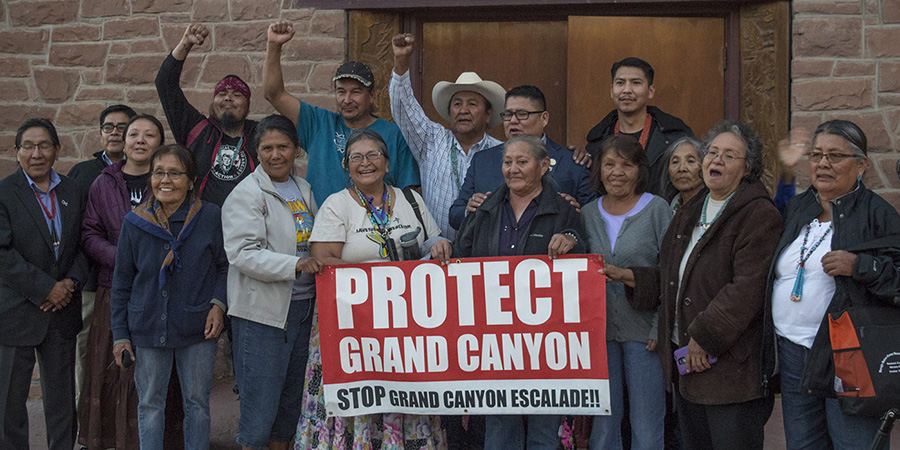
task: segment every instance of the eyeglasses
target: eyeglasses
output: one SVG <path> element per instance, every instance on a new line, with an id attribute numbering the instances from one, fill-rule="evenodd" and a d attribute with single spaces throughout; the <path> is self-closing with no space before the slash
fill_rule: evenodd
<path id="1" fill-rule="evenodd" d="M 727 164 L 732 162 L 736 160 L 745 159 L 747 157 L 741 157 L 735 156 L 730 153 L 723 153 L 713 150 L 709 150 L 705 156 L 714 160 L 719 156 L 723 162 Z"/>
<path id="2" fill-rule="evenodd" d="M 360 163 L 365 159 L 370 162 L 376 162 L 380 160 L 384 156 L 379 152 L 370 152 L 364 155 L 359 153 L 357 153 L 349 156 L 348 161 L 355 164 Z"/>
<path id="3" fill-rule="evenodd" d="M 155 171 L 150 175 L 156 180 L 163 180 L 167 175 L 169 179 L 173 181 L 179 179 L 188 173 L 185 171 Z"/>
<path id="4" fill-rule="evenodd" d="M 847 158 L 853 158 L 858 159 L 862 156 L 855 154 L 831 153 L 811 152 L 806 155 L 809 160 L 814 164 L 818 164 L 824 156 L 830 164 L 838 164 Z"/>
<path id="5" fill-rule="evenodd" d="M 108 134 L 112 133 L 114 129 L 118 130 L 120 133 L 124 133 L 127 128 L 128 123 L 121 123 L 115 124 L 109 123 L 105 123 L 100 127 L 102 132 Z"/>
<path id="6" fill-rule="evenodd" d="M 32 151 L 36 148 L 43 152 L 49 151 L 54 148 L 54 144 L 49 141 L 43 141 L 36 143 L 26 141 L 18 146 L 18 150 Z"/>
<path id="7" fill-rule="evenodd" d="M 532 114 L 536 114 L 544 112 L 546 110 L 532 111 L 519 110 L 515 111 L 504 111 L 500 113 L 500 116 L 503 121 L 510 121 L 514 115 L 518 120 L 522 121 L 527 119 Z"/>

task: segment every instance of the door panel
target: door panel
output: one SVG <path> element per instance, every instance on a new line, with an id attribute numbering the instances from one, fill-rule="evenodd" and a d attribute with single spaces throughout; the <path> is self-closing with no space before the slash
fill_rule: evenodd
<path id="1" fill-rule="evenodd" d="M 568 26 L 568 107 L 567 134 L 569 144 L 584 143 L 587 132 L 615 107 L 610 96 L 611 79 L 610 69 L 613 63 L 630 56 L 638 57 L 650 63 L 654 69 L 655 94 L 649 103 L 684 120 L 700 137 L 713 125 L 724 118 L 724 28 L 724 18 L 626 17 L 594 17 L 570 16 Z"/>
<path id="2" fill-rule="evenodd" d="M 508 90 L 519 85 L 530 84 L 539 87 L 546 97 L 550 120 L 545 133 L 560 144 L 565 140 L 567 100 L 566 80 L 567 52 L 566 22 L 562 21 L 523 22 L 423 22 L 422 57 L 422 94 L 420 98 L 423 107 L 430 118 L 438 123 L 447 124 L 435 111 L 431 98 L 432 89 L 438 81 L 454 81 L 464 71 L 474 71 L 485 80 L 495 81 Z M 488 131 L 492 136 L 505 140 L 502 125 Z M 502 109 L 504 105 L 493 105 Z"/>

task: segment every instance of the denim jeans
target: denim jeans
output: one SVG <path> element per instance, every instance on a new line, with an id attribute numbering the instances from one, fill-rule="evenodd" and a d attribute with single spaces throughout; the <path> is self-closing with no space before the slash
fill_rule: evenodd
<path id="1" fill-rule="evenodd" d="M 210 419 L 209 402 L 217 344 L 217 339 L 210 339 L 199 343 L 176 348 L 143 347 L 135 348 L 135 384 L 138 396 L 138 420 L 139 434 L 142 450 L 163 450 L 163 444 L 165 420 L 165 406 L 173 360 L 176 365 L 183 396 L 185 450 L 208 450 L 210 437 Z"/>
<path id="2" fill-rule="evenodd" d="M 621 427 L 624 409 L 623 390 L 623 381 L 628 386 L 631 430 L 632 430 L 632 450 L 658 450 L 664 448 L 664 419 L 666 411 L 665 382 L 659 357 L 656 352 L 647 351 L 645 343 L 607 341 L 607 356 L 609 375 L 611 414 L 594 416 L 589 444 L 590 449 L 622 449 Z"/>
<path id="3" fill-rule="evenodd" d="M 562 416 L 556 415 L 486 415 L 484 450 L 557 450 L 560 444 L 559 431 Z M 526 433 L 523 418 L 527 418 L 527 445 L 525 439 Z"/>
<path id="4" fill-rule="evenodd" d="M 245 448 L 264 449 L 269 441 L 290 442 L 294 435 L 302 408 L 302 397 L 309 352 L 309 343 L 315 299 L 291 301 L 285 329 L 272 327 L 238 317 L 232 317 L 234 344 L 234 366 L 240 394 L 240 418 L 236 442 Z"/>
<path id="5" fill-rule="evenodd" d="M 880 419 L 849 416 L 842 413 L 838 400 L 833 398 L 823 398 L 806 395 L 801 391 L 800 382 L 810 350 L 783 337 L 777 339 L 782 391 L 782 406 L 786 445 L 787 450 L 796 450 L 803 449 L 820 450 L 832 448 L 836 450 L 869 449 L 880 424 Z"/>

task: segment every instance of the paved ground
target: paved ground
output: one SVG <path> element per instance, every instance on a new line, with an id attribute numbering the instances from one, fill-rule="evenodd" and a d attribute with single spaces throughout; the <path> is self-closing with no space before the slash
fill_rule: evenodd
<path id="1" fill-rule="evenodd" d="M 234 442 L 236 434 L 239 415 L 237 396 L 231 391 L 235 378 L 227 377 L 215 381 L 213 386 L 210 400 L 212 421 L 211 428 L 211 450 L 227 450 L 240 449 Z M 31 434 L 31 450 L 47 450 L 43 416 L 43 408 L 39 399 L 31 399 L 28 404 Z M 776 399 L 775 408 L 766 428 L 766 450 L 781 450 L 785 448 L 783 434 L 780 399 Z M 891 445 L 893 449 L 900 449 L 900 424 L 893 429 Z"/>

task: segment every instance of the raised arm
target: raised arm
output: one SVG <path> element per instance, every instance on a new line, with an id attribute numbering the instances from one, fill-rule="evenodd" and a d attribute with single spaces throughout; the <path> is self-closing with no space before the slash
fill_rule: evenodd
<path id="1" fill-rule="evenodd" d="M 187 27 L 181 40 L 163 62 L 155 79 L 155 86 L 167 120 L 175 138 L 178 143 L 185 144 L 190 131 L 196 124 L 205 119 L 204 115 L 189 103 L 180 86 L 180 77 L 182 72 L 184 61 L 194 45 L 202 45 L 209 33 L 208 29 L 204 26 L 199 24 L 191 24 Z"/>
<path id="2" fill-rule="evenodd" d="M 295 31 L 289 22 L 278 22 L 270 25 L 267 32 L 267 50 L 263 74 L 264 94 L 267 101 L 281 114 L 291 119 L 295 126 L 297 125 L 301 105 L 299 100 L 287 92 L 284 85 L 283 75 L 280 61 L 283 45 L 292 39 Z"/>
<path id="3" fill-rule="evenodd" d="M 430 120 L 415 97 L 412 89 L 409 71 L 410 59 L 415 47 L 415 38 L 409 33 L 395 36 L 392 40 L 392 48 L 394 56 L 394 65 L 389 86 L 389 92 L 392 117 L 400 129 L 403 136 L 418 163 L 422 165 L 423 159 L 428 158 L 428 144 L 433 142 L 432 136 L 445 129 L 440 125 Z"/>

